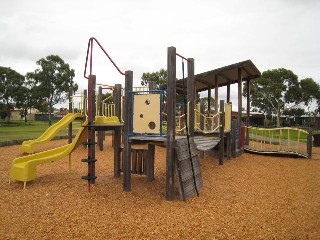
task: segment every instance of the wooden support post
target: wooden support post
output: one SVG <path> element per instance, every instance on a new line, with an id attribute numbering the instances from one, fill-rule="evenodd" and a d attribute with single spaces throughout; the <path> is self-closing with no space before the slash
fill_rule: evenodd
<path id="1" fill-rule="evenodd" d="M 246 87 L 247 85 L 247 111 L 246 116 L 247 114 L 246 119 L 246 132 L 245 145 L 249 145 L 249 134 L 250 118 L 250 80 L 247 80 Z"/>
<path id="2" fill-rule="evenodd" d="M 312 148 L 313 144 L 312 139 L 312 129 L 309 129 L 308 133 L 309 132 L 307 139 L 307 150 L 308 158 L 311 159 L 312 157 Z"/>
<path id="3" fill-rule="evenodd" d="M 238 148 L 241 148 L 241 140 L 240 142 L 241 136 L 241 128 L 242 110 L 242 70 L 240 66 L 238 69 L 238 120 L 237 124 L 238 130 Z"/>
<path id="4" fill-rule="evenodd" d="M 204 113 L 205 109 L 204 104 L 201 103 L 200 106 L 200 114 L 201 112 L 200 119 L 200 128 L 201 130 L 205 130 L 205 122 Z"/>
<path id="5" fill-rule="evenodd" d="M 228 80 L 227 87 L 227 103 L 231 102 L 230 101 L 230 83 Z"/>
<path id="6" fill-rule="evenodd" d="M 124 178 L 123 187 L 124 191 L 131 191 L 131 163 L 130 159 L 131 149 L 131 145 L 129 141 L 129 135 L 132 131 L 132 126 L 131 122 L 133 114 L 133 109 L 132 94 L 129 93 L 132 91 L 133 85 L 133 72 L 131 71 L 126 71 L 125 84 L 124 115 L 124 139 L 123 160 L 123 168 Z"/>
<path id="7" fill-rule="evenodd" d="M 175 143 L 175 116 L 176 94 L 176 83 L 175 85 L 176 77 L 176 47 L 169 47 L 167 53 L 167 88 L 168 92 L 167 99 L 167 131 L 166 156 L 166 200 L 174 200 L 174 180 L 175 158 L 175 149 L 174 151 Z"/>
<path id="8" fill-rule="evenodd" d="M 224 100 L 220 100 L 220 113 L 221 111 L 220 118 L 220 126 L 221 124 L 219 131 L 220 142 L 219 143 L 219 165 L 223 165 L 224 161 L 224 113 L 225 115 L 224 106 Z"/>
<path id="9" fill-rule="evenodd" d="M 72 113 L 73 111 L 73 100 L 72 95 L 73 97 L 73 90 L 71 86 L 69 89 L 69 113 Z M 70 144 L 72 141 L 73 136 L 72 135 L 72 123 L 73 122 L 69 123 L 68 128 L 68 143 Z"/>
<path id="10" fill-rule="evenodd" d="M 99 86 L 98 91 L 98 97 L 97 102 L 98 100 L 97 107 L 98 107 L 97 112 L 98 114 L 96 115 L 102 116 L 103 109 L 101 108 L 103 108 L 102 97 L 102 88 L 103 87 Z M 103 151 L 103 131 L 98 131 L 98 142 L 99 150 L 102 151 Z"/>
<path id="11" fill-rule="evenodd" d="M 227 159 L 231 159 L 231 155 L 232 157 L 231 152 L 231 132 L 229 132 L 226 134 L 227 148 Z"/>
<path id="12" fill-rule="evenodd" d="M 114 177 L 120 177 L 120 161 L 121 153 L 120 155 L 121 141 L 121 129 L 118 129 L 114 130 L 114 138 L 113 142 L 114 154 Z M 115 84 L 114 93 L 115 113 L 115 114 L 119 119 L 120 122 L 121 120 L 121 84 Z"/>
<path id="13" fill-rule="evenodd" d="M 211 88 L 209 88 L 208 91 L 208 106 L 207 113 L 208 111 L 208 116 L 210 116 L 211 110 Z"/>
<path id="14" fill-rule="evenodd" d="M 88 146 L 88 159 L 87 157 L 88 165 L 88 175 L 82 178 L 89 180 L 89 184 L 94 184 L 96 179 L 95 172 L 95 160 L 96 162 L 95 155 L 95 131 L 93 127 L 91 126 L 93 123 L 95 114 L 96 114 L 95 94 L 96 80 L 96 76 L 92 74 L 89 78 L 88 85 L 88 126 L 89 124 L 88 131 L 88 136 L 87 140 Z M 90 187 L 89 190 L 90 192 Z"/>
<path id="15" fill-rule="evenodd" d="M 232 122 L 231 127 L 231 157 L 236 157 L 236 147 L 237 143 L 236 145 L 237 131 L 237 120 L 234 119 Z"/>
<path id="16" fill-rule="evenodd" d="M 73 91 L 72 87 L 69 87 L 69 113 L 72 113 L 73 111 Z M 72 126 L 72 122 L 70 122 L 68 126 L 68 144 L 72 143 L 73 136 L 72 131 L 73 133 Z M 68 157 L 69 159 L 69 171 L 71 171 L 71 153 L 70 152 Z"/>
<path id="17" fill-rule="evenodd" d="M 216 76 L 215 74 L 215 106 L 214 104 L 215 110 L 215 115 L 218 111 L 218 108 L 219 94 L 218 77 L 217 74 Z M 221 106 L 220 107 L 221 109 Z"/>
<path id="18" fill-rule="evenodd" d="M 188 118 L 188 128 L 190 137 L 194 137 L 195 116 L 194 112 L 195 106 L 195 85 L 194 66 L 194 59 L 190 58 L 188 60 L 188 69 L 187 88 L 187 101 L 189 104 L 189 109 L 188 113 L 189 113 L 187 120 Z"/>
<path id="19" fill-rule="evenodd" d="M 153 144 L 148 144 L 148 148 L 147 159 L 146 158 L 147 164 L 146 163 L 147 169 L 147 177 L 149 182 L 153 180 L 154 180 L 154 161 L 155 149 L 155 145 Z"/>

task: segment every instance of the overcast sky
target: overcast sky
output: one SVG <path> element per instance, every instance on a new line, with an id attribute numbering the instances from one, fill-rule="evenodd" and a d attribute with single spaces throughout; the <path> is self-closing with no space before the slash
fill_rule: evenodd
<path id="1" fill-rule="evenodd" d="M 83 75 L 87 44 L 90 37 L 96 37 L 117 64 L 121 70 L 132 70 L 134 74 L 134 86 L 139 86 L 142 72 L 153 72 L 166 67 L 167 47 L 175 46 L 180 54 L 195 59 L 195 74 L 249 59 L 253 62 L 260 71 L 282 67 L 291 70 L 301 79 L 309 77 L 320 83 L 320 0 L 270 0 L 266 1 L 246 0 L 225 0 L 221 1 L 207 0 L 164 0 L 160 1 L 146 0 L 93 0 L 89 1 L 79 0 L 34 0 L 30 1 L 20 0 L 0 0 L 1 13 L 0 18 L 0 66 L 10 67 L 22 74 L 37 69 L 36 61 L 51 54 L 57 54 L 75 70 L 75 80 L 81 89 L 87 88 L 87 82 Z M 124 77 L 119 74 L 101 52 L 95 46 L 93 72 L 97 77 L 97 82 L 112 85 L 116 83 L 124 84 Z M 182 75 L 180 65 L 177 64 L 177 76 Z M 236 93 L 232 97 L 235 103 Z"/>

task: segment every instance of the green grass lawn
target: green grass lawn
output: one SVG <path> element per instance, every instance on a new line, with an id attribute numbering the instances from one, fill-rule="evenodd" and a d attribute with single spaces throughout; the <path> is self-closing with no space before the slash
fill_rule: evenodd
<path id="1" fill-rule="evenodd" d="M 0 142 L 14 140 L 29 139 L 33 139 L 39 137 L 49 126 L 47 121 L 30 121 L 25 124 L 24 121 L 14 121 L 9 124 L 7 124 L 4 122 L 0 122 Z M 82 121 L 74 121 L 73 124 L 73 134 L 76 134 L 79 129 L 81 122 Z M 61 130 L 58 134 L 57 136 L 67 136 L 68 134 L 68 128 L 66 127 L 66 128 Z M 56 120 L 53 124 L 57 122 Z"/>

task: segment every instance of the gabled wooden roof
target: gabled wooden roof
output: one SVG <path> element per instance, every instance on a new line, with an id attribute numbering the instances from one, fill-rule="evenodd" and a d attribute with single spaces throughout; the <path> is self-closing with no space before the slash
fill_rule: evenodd
<path id="1" fill-rule="evenodd" d="M 242 81 L 248 81 L 246 80 L 257 78 L 261 76 L 260 72 L 257 68 L 252 62 L 251 60 L 248 60 L 230 65 L 205 72 L 195 75 L 195 88 L 197 92 L 199 92 L 214 88 L 215 88 L 215 80 L 217 76 L 218 85 L 219 87 L 226 86 L 229 82 L 229 84 L 233 84 L 238 82 L 238 69 L 241 68 L 242 70 Z M 176 81 L 177 92 L 183 92 L 183 81 L 181 80 Z"/>

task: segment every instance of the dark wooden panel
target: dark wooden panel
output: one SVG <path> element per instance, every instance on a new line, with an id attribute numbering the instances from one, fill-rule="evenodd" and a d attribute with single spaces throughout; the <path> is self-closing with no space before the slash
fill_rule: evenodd
<path id="1" fill-rule="evenodd" d="M 184 201 L 199 193 L 200 190 L 203 186 L 200 164 L 199 163 L 199 153 L 194 142 L 193 143 L 193 138 L 190 138 L 190 143 L 189 145 L 187 139 L 182 139 L 177 141 L 175 151 L 176 149 L 176 168 L 180 199 Z M 190 149 L 188 148 L 190 144 Z"/>

